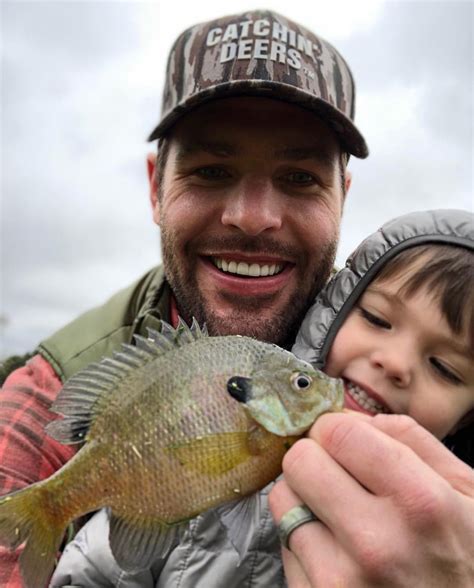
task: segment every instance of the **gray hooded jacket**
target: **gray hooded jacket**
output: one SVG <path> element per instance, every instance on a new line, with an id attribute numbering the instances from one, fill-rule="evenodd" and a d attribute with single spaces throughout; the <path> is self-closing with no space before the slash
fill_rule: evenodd
<path id="1" fill-rule="evenodd" d="M 152 568 L 135 574 L 126 573 L 117 566 L 108 545 L 108 518 L 105 510 L 96 514 L 81 530 L 73 541 L 69 543 L 60 561 L 52 580 L 51 587 L 78 586 L 90 588 L 115 586 L 123 588 L 267 588 L 286 587 L 282 566 L 277 532 L 268 508 L 267 497 L 270 486 L 261 492 L 261 520 L 248 530 L 251 535 L 249 552 L 239 564 L 237 555 L 213 512 L 205 513 L 191 522 L 189 529 L 180 544 L 171 551 L 166 560 L 158 559 Z M 465 211 L 451 210 L 441 210 L 407 214 L 387 223 L 378 231 L 363 242 L 349 258 L 345 267 L 335 275 L 310 309 L 297 337 L 293 352 L 318 367 L 323 367 L 331 344 L 340 326 L 363 291 L 388 260 L 409 247 L 430 243 L 443 243 L 463 246 L 474 250 L 474 215 Z"/>
<path id="2" fill-rule="evenodd" d="M 268 507 L 267 497 L 271 485 L 261 491 L 260 521 L 249 531 L 252 536 L 247 554 L 240 563 L 237 553 L 230 543 L 224 530 L 213 511 L 209 511 L 192 520 L 180 544 L 170 551 L 166 559 L 157 559 L 152 568 L 134 573 L 125 572 L 116 564 L 108 542 L 109 520 L 105 509 L 95 514 L 67 546 L 51 581 L 50 587 L 72 586 L 86 588 L 172 588 L 259 588 L 263 587 L 282 588 L 286 586 L 280 555 L 281 548 L 275 526 Z"/>

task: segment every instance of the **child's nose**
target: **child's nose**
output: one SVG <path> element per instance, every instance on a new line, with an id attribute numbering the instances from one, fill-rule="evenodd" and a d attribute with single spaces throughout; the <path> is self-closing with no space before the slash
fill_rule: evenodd
<path id="1" fill-rule="evenodd" d="M 413 363 L 413 358 L 412 353 L 408 348 L 404 348 L 391 346 L 384 349 L 379 349 L 372 354 L 371 361 L 375 368 L 383 370 L 385 376 L 392 381 L 395 386 L 402 388 L 408 387 L 412 381 L 413 373 L 412 367 Z"/>

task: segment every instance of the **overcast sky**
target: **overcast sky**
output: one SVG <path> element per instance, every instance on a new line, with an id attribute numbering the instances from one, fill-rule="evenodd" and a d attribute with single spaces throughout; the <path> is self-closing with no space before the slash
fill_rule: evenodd
<path id="1" fill-rule="evenodd" d="M 409 211 L 431 208 L 473 208 L 472 47 L 473 2 L 469 1 L 403 1 L 335 0 L 243 2 L 214 0 L 157 2 L 3 0 L 1 7 L 2 70 L 1 107 L 1 259 L 0 356 L 32 350 L 41 339 L 89 307 L 96 305 L 152 267 L 160 259 L 158 230 L 151 221 L 144 160 L 150 148 L 145 139 L 158 120 L 167 53 L 175 37 L 188 26 L 213 17 L 265 6 L 296 20 L 333 43 L 349 62 L 357 83 L 356 121 L 372 152 L 367 160 L 349 162 L 354 178 L 346 207 L 338 258 L 339 265 L 360 240 L 389 218 Z"/>

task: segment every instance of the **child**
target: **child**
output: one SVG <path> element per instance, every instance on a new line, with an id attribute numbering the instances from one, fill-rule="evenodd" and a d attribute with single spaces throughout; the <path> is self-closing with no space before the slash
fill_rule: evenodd
<path id="1" fill-rule="evenodd" d="M 407 414 L 444 442 L 463 460 L 474 466 L 474 362 L 474 217 L 473 213 L 457 210 L 438 210 L 409 214 L 392 220 L 364 241 L 349 258 L 345 267 L 336 274 L 318 297 L 304 320 L 293 349 L 294 353 L 322 369 L 330 376 L 344 378 L 346 393 L 346 407 L 370 414 L 381 412 Z"/>

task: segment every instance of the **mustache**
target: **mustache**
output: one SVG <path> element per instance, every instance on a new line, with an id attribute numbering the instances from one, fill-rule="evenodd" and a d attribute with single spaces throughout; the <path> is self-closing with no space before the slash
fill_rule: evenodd
<path id="1" fill-rule="evenodd" d="M 189 251 L 201 251 L 209 253 L 214 253 L 234 251 L 238 251 L 242 253 L 265 254 L 281 257 L 293 261 L 299 261 L 302 257 L 301 252 L 298 248 L 267 236 L 260 235 L 255 237 L 249 237 L 245 235 L 234 235 L 236 236 L 208 237 L 198 238 L 192 241 L 189 245 Z"/>

